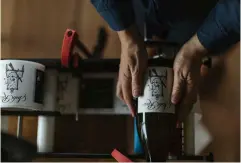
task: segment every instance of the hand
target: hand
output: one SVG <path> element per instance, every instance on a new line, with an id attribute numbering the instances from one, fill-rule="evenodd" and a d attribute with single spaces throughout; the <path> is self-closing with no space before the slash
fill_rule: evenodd
<path id="1" fill-rule="evenodd" d="M 172 98 L 171 100 L 173 104 L 176 104 L 177 108 L 178 120 L 182 122 L 183 121 L 184 121 L 186 117 L 189 113 L 197 99 L 199 81 L 200 79 L 200 70 L 202 62 L 202 58 L 203 58 L 207 51 L 206 50 L 201 44 L 198 39 L 196 35 L 190 39 L 180 50 L 175 58 L 173 70 L 174 70 L 174 80 L 172 92 Z"/>
<path id="2" fill-rule="evenodd" d="M 147 60 L 148 58 L 146 50 L 144 46 L 144 43 L 142 39 L 137 32 L 138 30 L 133 26 L 128 29 L 127 30 L 118 32 L 119 37 L 121 42 L 121 59 L 120 64 L 119 75 L 117 85 L 117 95 L 129 108 L 133 117 L 135 116 L 135 111 L 136 113 L 135 107 L 133 104 L 133 97 L 137 97 L 141 95 L 142 93 L 142 86 L 144 74 L 147 66 Z"/>

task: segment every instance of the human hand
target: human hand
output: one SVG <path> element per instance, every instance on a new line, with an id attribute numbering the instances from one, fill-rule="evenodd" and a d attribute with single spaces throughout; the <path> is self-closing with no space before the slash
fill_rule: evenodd
<path id="1" fill-rule="evenodd" d="M 178 53 L 175 59 L 173 68 L 174 72 L 174 79 L 172 93 L 172 95 L 171 102 L 177 106 L 177 110 L 178 120 L 181 122 L 183 122 L 189 113 L 197 99 L 198 89 L 200 77 L 200 70 L 202 62 L 202 58 L 204 57 L 207 52 L 207 51 L 201 44 L 198 39 L 196 35 L 195 35 L 184 45 L 183 46 Z"/>
<path id="2" fill-rule="evenodd" d="M 144 42 L 137 32 L 137 29 L 133 26 L 128 29 L 127 30 L 118 32 L 121 44 L 121 58 L 120 62 L 119 75 L 117 85 L 117 92 L 116 90 L 117 95 L 129 108 L 133 117 L 135 116 L 135 111 L 136 113 L 135 107 L 133 103 L 133 97 L 139 97 L 142 93 L 142 84 L 144 79 L 144 75 L 147 65 L 147 58 L 148 60 L 147 52 L 144 46 Z"/>

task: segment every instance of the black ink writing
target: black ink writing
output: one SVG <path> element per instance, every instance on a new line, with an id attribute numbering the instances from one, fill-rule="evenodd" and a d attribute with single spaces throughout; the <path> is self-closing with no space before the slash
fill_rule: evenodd
<path id="1" fill-rule="evenodd" d="M 166 88 L 167 78 L 167 70 L 164 71 L 164 73 L 159 75 L 156 70 L 157 69 L 153 69 L 149 70 L 149 76 L 150 84 L 148 85 L 152 93 L 151 93 L 155 98 L 164 97 L 164 89 Z"/>
<path id="2" fill-rule="evenodd" d="M 169 108 L 172 106 L 169 104 L 164 103 L 166 102 L 160 102 L 156 100 L 155 101 L 151 101 L 149 98 L 146 103 L 143 104 L 147 107 L 148 110 L 153 111 L 164 111 Z"/>
<path id="3" fill-rule="evenodd" d="M 21 70 L 19 69 L 15 69 L 13 65 L 11 64 L 13 63 L 8 63 L 10 64 L 6 64 L 6 70 L 5 72 L 6 76 L 5 83 L 7 86 L 7 90 L 10 90 L 10 93 L 13 93 L 14 91 L 19 89 L 19 81 L 22 82 L 23 82 L 22 80 L 24 72 L 24 65 L 22 65 L 22 69 Z"/>
<path id="4" fill-rule="evenodd" d="M 153 111 L 161 111 L 165 109 L 165 103 L 162 103 L 158 101 L 154 101 L 148 100 L 149 101 L 143 104 L 147 107 L 148 110 Z"/>
<path id="5" fill-rule="evenodd" d="M 8 95 L 5 93 L 4 92 L 2 98 L 1 96 L 2 103 L 16 103 L 23 102 L 27 100 L 26 94 L 21 96 Z"/>

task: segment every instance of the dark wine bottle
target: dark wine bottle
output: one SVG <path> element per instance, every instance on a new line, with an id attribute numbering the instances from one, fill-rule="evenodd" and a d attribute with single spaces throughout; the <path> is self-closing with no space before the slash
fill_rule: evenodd
<path id="1" fill-rule="evenodd" d="M 143 96 L 139 97 L 137 101 L 137 121 L 138 131 L 145 153 L 147 161 L 152 162 L 159 162 L 166 161 L 169 153 L 176 129 L 176 125 L 175 106 L 172 104 L 170 99 L 173 81 L 173 72 L 172 68 L 164 67 L 149 67 L 146 76 L 145 80 Z"/>

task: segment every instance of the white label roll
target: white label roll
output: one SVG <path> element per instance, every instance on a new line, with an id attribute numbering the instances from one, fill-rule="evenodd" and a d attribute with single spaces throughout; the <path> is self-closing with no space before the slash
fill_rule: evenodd
<path id="1" fill-rule="evenodd" d="M 144 88 L 143 96 L 139 97 L 138 98 L 138 113 L 151 112 L 174 113 L 175 113 L 175 107 L 171 102 L 171 94 L 173 82 L 173 71 L 171 68 L 163 67 L 149 67 L 147 73 L 145 77 Z"/>
<path id="2" fill-rule="evenodd" d="M 1 71 L 0 80 L 0 107 L 6 109 L 18 109 L 37 110 L 41 110 L 43 106 L 44 80 L 44 76 L 45 66 L 41 64 L 33 62 L 21 60 L 0 60 L 0 73 Z"/>

